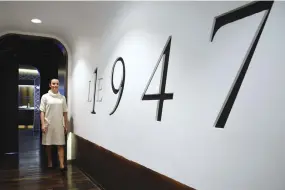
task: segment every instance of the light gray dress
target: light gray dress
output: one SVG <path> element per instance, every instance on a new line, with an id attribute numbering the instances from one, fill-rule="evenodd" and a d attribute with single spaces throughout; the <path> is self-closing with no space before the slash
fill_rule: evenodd
<path id="1" fill-rule="evenodd" d="M 45 122 L 44 124 L 46 128 L 47 126 L 47 132 L 42 134 L 42 144 L 45 145 L 65 145 L 64 121 L 63 113 L 68 111 L 67 110 L 67 105 L 65 96 L 61 95 L 59 92 L 55 95 L 50 89 L 50 91 L 42 96 L 41 101 L 40 107 L 40 111 L 45 113 Z"/>

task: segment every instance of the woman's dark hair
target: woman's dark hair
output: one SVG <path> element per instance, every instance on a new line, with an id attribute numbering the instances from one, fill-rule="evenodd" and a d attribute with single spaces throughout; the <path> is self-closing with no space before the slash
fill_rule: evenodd
<path id="1" fill-rule="evenodd" d="M 52 78 L 51 80 L 50 78 L 49 84 L 51 84 L 51 81 L 54 80 L 58 80 L 58 81 L 60 80 L 56 78 Z"/>

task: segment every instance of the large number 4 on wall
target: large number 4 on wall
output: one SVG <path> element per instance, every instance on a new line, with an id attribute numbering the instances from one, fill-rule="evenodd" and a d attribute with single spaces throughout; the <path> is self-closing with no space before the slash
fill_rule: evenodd
<path id="1" fill-rule="evenodd" d="M 215 20 L 213 32 L 211 36 L 211 41 L 213 41 L 215 35 L 218 30 L 222 27 L 228 24 L 260 12 L 262 11 L 266 11 L 254 38 L 250 46 L 243 62 L 239 70 L 232 86 L 224 103 L 215 123 L 215 128 L 224 128 L 229 115 L 238 93 L 250 63 L 256 48 L 261 35 L 269 15 L 274 1 L 260 1 L 258 2 L 254 2 L 247 5 L 234 10 L 228 12 L 216 17 Z"/>
<path id="2" fill-rule="evenodd" d="M 174 99 L 173 98 L 173 93 L 165 93 L 166 82 L 167 76 L 168 67 L 169 59 L 170 52 L 171 42 L 172 37 L 170 35 L 165 46 L 160 56 L 153 72 L 148 83 L 144 92 L 143 93 L 142 100 L 160 100 L 158 101 L 157 112 L 157 121 L 161 121 L 163 106 L 164 100 Z M 158 94 L 146 94 L 146 92 L 151 82 L 154 75 L 163 56 L 164 56 L 164 59 L 162 69 L 162 73 L 160 87 L 160 93 Z"/>

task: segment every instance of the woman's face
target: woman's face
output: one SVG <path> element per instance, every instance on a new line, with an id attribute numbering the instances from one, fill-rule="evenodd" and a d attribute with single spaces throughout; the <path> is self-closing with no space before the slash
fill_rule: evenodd
<path id="1" fill-rule="evenodd" d="M 50 87 L 53 92 L 56 93 L 58 92 L 59 81 L 57 79 L 53 79 L 52 81 L 51 79 Z"/>

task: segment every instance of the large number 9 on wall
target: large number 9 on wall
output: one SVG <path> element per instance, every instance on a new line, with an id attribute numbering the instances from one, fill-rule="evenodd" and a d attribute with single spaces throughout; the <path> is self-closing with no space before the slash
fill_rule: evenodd
<path id="1" fill-rule="evenodd" d="M 119 104 L 123 93 L 125 81 L 125 66 L 124 61 L 122 57 L 120 57 L 116 59 L 113 65 L 112 70 L 112 76 L 111 81 L 112 89 L 114 93 L 114 94 L 118 94 L 119 91 L 119 93 L 118 98 L 115 106 L 109 115 L 112 115 L 116 110 Z M 118 89 L 114 87 L 114 80 L 113 80 L 115 65 L 116 67 L 117 62 L 121 62 L 123 70 L 123 75 L 121 80 L 120 85 Z"/>

